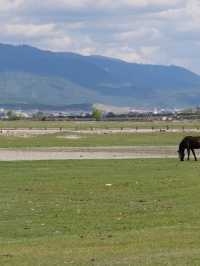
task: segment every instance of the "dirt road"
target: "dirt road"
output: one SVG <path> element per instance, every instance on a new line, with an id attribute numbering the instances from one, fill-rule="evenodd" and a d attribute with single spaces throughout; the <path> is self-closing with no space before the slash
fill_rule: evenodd
<path id="1" fill-rule="evenodd" d="M 159 147 L 143 146 L 137 147 L 139 146 L 126 147 L 102 147 L 80 148 L 44 148 L 22 149 L 0 149 L 0 161 L 6 161 L 29 160 L 58 160 L 81 159 L 123 159 L 146 158 L 177 158 L 177 147 L 173 146 L 165 146 Z"/>

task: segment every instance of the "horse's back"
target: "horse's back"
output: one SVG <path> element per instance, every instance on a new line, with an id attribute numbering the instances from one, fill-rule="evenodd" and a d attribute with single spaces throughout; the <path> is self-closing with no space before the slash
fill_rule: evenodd
<path id="1" fill-rule="evenodd" d="M 200 136 L 187 136 L 185 137 L 184 137 L 181 143 L 184 145 L 184 144 L 188 146 L 190 146 L 190 147 L 195 149 L 195 148 L 199 149 L 200 147 Z"/>

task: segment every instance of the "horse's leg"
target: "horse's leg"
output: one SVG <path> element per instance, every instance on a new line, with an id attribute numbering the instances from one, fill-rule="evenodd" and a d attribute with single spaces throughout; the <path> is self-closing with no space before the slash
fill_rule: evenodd
<path id="1" fill-rule="evenodd" d="M 194 156 L 195 160 L 196 162 L 197 160 L 197 159 L 194 149 L 191 149 L 192 152 Z"/>
<path id="2" fill-rule="evenodd" d="M 190 154 L 190 148 L 187 148 L 188 157 L 187 160 L 189 160 Z"/>

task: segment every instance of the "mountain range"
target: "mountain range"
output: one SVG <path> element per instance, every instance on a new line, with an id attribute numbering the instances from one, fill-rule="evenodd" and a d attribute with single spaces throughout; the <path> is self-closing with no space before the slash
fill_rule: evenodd
<path id="1" fill-rule="evenodd" d="M 42 105 L 61 106 L 75 104 L 87 104 L 100 103 L 124 106 L 161 107 L 181 107 L 196 106 L 200 104 L 200 76 L 182 67 L 130 63 L 117 59 L 100 56 L 85 56 L 73 53 L 44 51 L 27 45 L 17 46 L 0 44 L 0 104 L 29 105 Z"/>

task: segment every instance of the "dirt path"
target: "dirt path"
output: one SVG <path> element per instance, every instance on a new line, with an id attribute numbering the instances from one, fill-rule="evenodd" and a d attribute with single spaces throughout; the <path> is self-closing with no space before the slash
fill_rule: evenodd
<path id="1" fill-rule="evenodd" d="M 152 146 L 139 147 L 133 146 L 131 147 L 102 147 L 80 148 L 44 148 L 22 149 L 0 149 L 0 161 L 6 161 L 29 160 L 58 160 L 81 159 L 123 159 L 146 158 L 177 158 L 177 147 L 173 146 L 151 147 Z"/>

